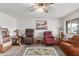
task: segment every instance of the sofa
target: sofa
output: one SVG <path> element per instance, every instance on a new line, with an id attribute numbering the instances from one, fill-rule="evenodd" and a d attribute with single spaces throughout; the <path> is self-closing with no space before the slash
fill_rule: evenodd
<path id="1" fill-rule="evenodd" d="M 74 35 L 73 37 L 68 40 L 64 40 L 60 41 L 59 45 L 60 47 L 64 52 L 65 53 L 67 54 L 65 55 L 72 56 L 79 56 L 79 35 Z"/>
<path id="2" fill-rule="evenodd" d="M 10 39 L 9 41 L 10 37 L 2 38 L 5 39 L 1 42 L 3 43 L 0 43 L 0 53 L 2 53 L 6 51 L 10 48 L 11 48 L 12 42 Z"/>
<path id="3" fill-rule="evenodd" d="M 12 42 L 11 38 L 9 34 L 9 32 L 7 28 L 0 28 L 0 53 L 2 53 L 6 51 L 10 48 L 11 48 Z"/>
<path id="4" fill-rule="evenodd" d="M 57 45 L 58 44 L 58 40 L 56 40 L 51 31 L 45 31 L 44 34 L 44 41 L 45 45 Z"/>

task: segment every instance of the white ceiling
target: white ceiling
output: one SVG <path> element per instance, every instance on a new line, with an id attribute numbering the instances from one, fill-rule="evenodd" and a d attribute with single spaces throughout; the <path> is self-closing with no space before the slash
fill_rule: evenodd
<path id="1" fill-rule="evenodd" d="M 18 18 L 60 18 L 65 16 L 69 14 L 70 13 L 74 12 L 75 10 L 79 8 L 79 4 L 77 3 L 56 3 L 52 5 L 48 6 L 48 13 L 41 13 L 34 11 L 35 12 L 30 12 L 28 8 L 31 7 L 32 4 L 26 3 L 0 3 L 0 11 L 4 12 L 10 15 L 14 16 Z"/>

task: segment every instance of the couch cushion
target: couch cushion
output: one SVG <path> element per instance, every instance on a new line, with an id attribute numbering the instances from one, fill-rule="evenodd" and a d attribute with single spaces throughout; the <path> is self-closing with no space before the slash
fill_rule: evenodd
<path id="1" fill-rule="evenodd" d="M 60 42 L 60 46 L 67 48 L 74 46 L 73 45 L 69 43 L 65 42 Z"/>
<path id="2" fill-rule="evenodd" d="M 61 42 L 60 45 L 61 49 L 68 55 L 75 56 L 76 55 L 77 56 L 78 55 L 79 57 L 79 47 L 76 46 L 70 43 L 66 42 Z"/>
<path id="3" fill-rule="evenodd" d="M 12 45 L 12 41 L 9 41 L 5 43 L 4 42 L 3 47 L 11 46 Z"/>
<path id="4" fill-rule="evenodd" d="M 79 47 L 79 41 L 75 40 L 71 40 L 70 43 L 74 45 Z"/>

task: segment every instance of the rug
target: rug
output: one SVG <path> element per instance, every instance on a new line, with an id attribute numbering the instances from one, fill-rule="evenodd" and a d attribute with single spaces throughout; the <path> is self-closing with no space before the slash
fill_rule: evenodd
<path id="1" fill-rule="evenodd" d="M 58 56 L 57 52 L 56 51 L 53 47 L 28 47 L 23 55 L 24 56 L 28 56 L 32 55 L 35 56 L 37 55 L 42 56 L 46 56 L 44 55 L 49 56 L 51 56 L 49 55 L 54 56 Z"/>

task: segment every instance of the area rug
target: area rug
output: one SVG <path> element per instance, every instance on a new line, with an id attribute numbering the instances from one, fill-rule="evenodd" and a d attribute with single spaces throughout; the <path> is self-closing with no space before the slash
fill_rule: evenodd
<path id="1" fill-rule="evenodd" d="M 24 56 L 31 56 L 29 55 L 36 56 L 36 55 L 39 56 L 46 56 L 44 55 L 49 56 L 58 56 L 57 52 L 56 51 L 53 47 L 28 47 L 23 55 Z"/>

